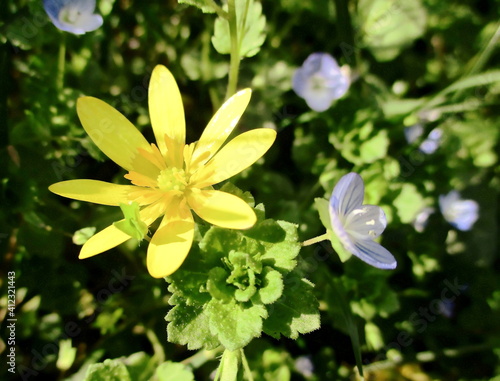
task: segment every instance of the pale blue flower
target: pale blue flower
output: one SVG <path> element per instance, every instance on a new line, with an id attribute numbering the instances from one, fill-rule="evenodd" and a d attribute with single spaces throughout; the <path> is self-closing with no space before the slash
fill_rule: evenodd
<path id="1" fill-rule="evenodd" d="M 436 210 L 432 207 L 424 207 L 417 215 L 413 221 L 413 225 L 416 231 L 420 233 L 424 231 L 431 213 L 432 215 L 435 211 Z"/>
<path id="2" fill-rule="evenodd" d="M 307 378 L 313 376 L 314 372 L 314 366 L 311 360 L 311 356 L 299 356 L 295 361 L 295 369 L 302 375 Z"/>
<path id="3" fill-rule="evenodd" d="M 45 10 L 52 22 L 58 29 L 78 35 L 95 30 L 101 26 L 103 22 L 102 16 L 94 13 L 96 5 L 96 0 L 44 0 L 43 2 Z"/>
<path id="4" fill-rule="evenodd" d="M 478 218 L 478 211 L 479 207 L 477 202 L 473 200 L 462 200 L 458 191 L 453 190 L 446 195 L 439 195 L 439 204 L 441 212 L 446 220 L 453 226 L 458 229 L 464 231 L 470 230 Z"/>
<path id="5" fill-rule="evenodd" d="M 372 205 L 363 205 L 364 193 L 364 184 L 362 179 L 357 173 L 349 173 L 341 178 L 333 190 L 330 200 L 330 205 L 329 209 L 332 228 L 346 250 L 372 266 L 382 269 L 394 269 L 397 263 L 392 254 L 378 243 L 374 241 L 384 230 L 387 224 L 385 214 L 380 207 Z"/>
<path id="6" fill-rule="evenodd" d="M 350 85 L 350 80 L 348 75 L 344 74 L 334 58 L 330 55 L 326 53 L 313 53 L 308 57 L 300 68 L 296 70 L 293 77 L 292 84 L 294 90 L 299 96 L 303 98 L 311 109 L 319 112 L 324 111 L 330 107 L 333 101 L 343 96 L 347 91 Z"/>
<path id="7" fill-rule="evenodd" d="M 443 132 L 440 128 L 436 128 L 431 131 L 427 137 L 419 146 L 420 151 L 426 154 L 430 154 L 434 153 L 441 144 L 442 136 Z M 410 144 L 417 140 L 423 135 L 424 129 L 422 124 L 416 124 L 409 127 L 405 128 L 404 132 L 407 142 Z"/>

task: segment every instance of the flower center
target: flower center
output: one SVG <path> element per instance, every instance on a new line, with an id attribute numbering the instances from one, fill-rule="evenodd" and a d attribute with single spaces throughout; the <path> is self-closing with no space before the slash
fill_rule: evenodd
<path id="1" fill-rule="evenodd" d="M 173 167 L 173 168 L 162 169 L 157 179 L 158 188 L 164 192 L 171 191 L 176 191 L 183 192 L 187 185 L 186 176 L 184 170 Z"/>

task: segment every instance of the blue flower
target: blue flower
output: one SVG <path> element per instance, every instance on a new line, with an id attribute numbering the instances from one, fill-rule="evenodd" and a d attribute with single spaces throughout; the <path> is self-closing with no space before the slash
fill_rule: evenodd
<path id="1" fill-rule="evenodd" d="M 379 244 L 374 241 L 384 230 L 387 224 L 385 214 L 380 207 L 372 205 L 363 205 L 364 191 L 364 186 L 362 178 L 357 173 L 349 173 L 341 178 L 335 187 L 331 196 L 329 209 L 332 229 L 346 250 L 372 266 L 382 269 L 394 269 L 397 264 L 395 259 L 391 253 Z"/>
<path id="2" fill-rule="evenodd" d="M 462 200 L 458 191 L 452 191 L 445 195 L 439 195 L 439 204 L 441 212 L 446 220 L 453 226 L 458 229 L 464 231 L 470 230 L 478 218 L 478 211 L 479 207 L 476 201 L 472 200 Z"/>
<path id="3" fill-rule="evenodd" d="M 439 128 L 436 128 L 431 131 L 426 139 L 420 144 L 419 149 L 422 152 L 426 154 L 431 154 L 435 152 L 441 143 L 442 135 L 443 131 Z M 409 127 L 405 128 L 404 132 L 406 139 L 409 144 L 413 143 L 421 137 L 424 131 L 422 124 L 416 124 Z"/>
<path id="4" fill-rule="evenodd" d="M 101 26 L 103 22 L 102 16 L 94 13 L 96 5 L 96 0 L 44 0 L 43 4 L 46 12 L 53 23 L 58 29 L 78 35 L 95 30 Z"/>
<path id="5" fill-rule="evenodd" d="M 294 73 L 292 86 L 295 92 L 304 99 L 310 108 L 319 112 L 324 111 L 329 108 L 334 100 L 344 96 L 350 85 L 350 80 L 348 76 L 342 72 L 335 59 L 330 55 L 326 53 L 312 53 L 305 61 L 302 66 Z"/>
<path id="6" fill-rule="evenodd" d="M 432 207 L 424 207 L 417 215 L 413 221 L 413 225 L 416 231 L 421 233 L 424 231 L 431 213 L 432 215 L 435 211 L 436 210 Z"/>

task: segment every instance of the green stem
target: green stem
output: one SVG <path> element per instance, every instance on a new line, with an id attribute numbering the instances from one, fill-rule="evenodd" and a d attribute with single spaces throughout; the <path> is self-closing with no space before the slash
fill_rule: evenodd
<path id="1" fill-rule="evenodd" d="M 328 233 L 325 233 L 325 234 L 312 238 L 303 242 L 302 245 L 303 246 L 307 246 L 323 241 L 328 239 Z"/>
<path id="2" fill-rule="evenodd" d="M 240 49 L 238 35 L 237 17 L 236 13 L 235 0 L 228 0 L 228 9 L 229 19 L 228 19 L 230 35 L 231 46 L 230 59 L 229 80 L 225 98 L 228 99 L 236 92 L 239 70 L 240 58 L 239 51 Z"/>
<path id="3" fill-rule="evenodd" d="M 214 0 L 209 0 L 211 7 L 214 9 L 218 16 L 227 20 L 229 18 L 228 13 L 221 8 Z"/>
<path id="4" fill-rule="evenodd" d="M 57 73 L 56 84 L 56 88 L 59 92 L 63 90 L 64 85 L 65 65 L 66 57 L 65 59 L 66 53 L 66 33 L 62 33 L 62 35 L 59 46 L 58 61 Z"/>
<path id="5" fill-rule="evenodd" d="M 160 364 L 164 362 L 165 360 L 165 353 L 163 347 L 154 331 L 152 329 L 146 328 L 146 335 L 151 344 L 153 348 L 154 356 L 157 359 L 157 363 Z"/>
<path id="6" fill-rule="evenodd" d="M 249 365 L 244 352 L 243 347 L 241 350 L 240 348 L 241 354 L 241 359 L 244 371 L 244 373 L 247 377 L 247 380 L 250 381 L 254 381 Z"/>

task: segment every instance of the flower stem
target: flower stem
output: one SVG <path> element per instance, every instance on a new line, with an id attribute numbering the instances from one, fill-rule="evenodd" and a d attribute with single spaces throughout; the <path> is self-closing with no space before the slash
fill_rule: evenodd
<path id="1" fill-rule="evenodd" d="M 56 88 L 59 92 L 63 90 L 64 84 L 65 66 L 66 56 L 66 33 L 62 33 L 62 35 L 59 46 L 58 61 L 57 73 L 56 82 Z"/>
<path id="2" fill-rule="evenodd" d="M 301 243 L 302 246 L 307 246 L 323 241 L 328 239 L 328 233 L 325 233 L 325 234 L 312 238 Z"/>
<path id="3" fill-rule="evenodd" d="M 235 0 L 228 0 L 228 8 L 229 20 L 228 18 L 231 45 L 230 58 L 229 80 L 226 95 L 226 100 L 233 95 L 236 91 L 238 79 L 240 59 L 239 51 L 240 47 L 238 36 L 237 16 L 236 13 Z"/>
<path id="4" fill-rule="evenodd" d="M 244 371 L 244 373 L 246 376 L 248 381 L 254 381 L 249 365 L 244 352 L 243 348 L 239 350 L 241 351 L 241 359 Z"/>

